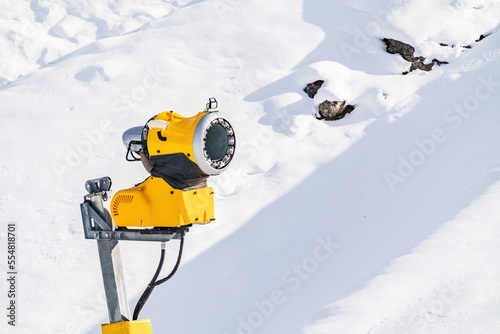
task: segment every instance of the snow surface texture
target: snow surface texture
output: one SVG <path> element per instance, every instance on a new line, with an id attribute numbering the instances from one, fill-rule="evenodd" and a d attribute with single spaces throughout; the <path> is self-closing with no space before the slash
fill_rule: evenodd
<path id="1" fill-rule="evenodd" d="M 19 274 L 17 327 L 10 327 L 2 314 L 0 333 L 100 333 L 100 324 L 108 321 L 95 241 L 84 240 L 79 209 L 87 179 L 110 175 L 115 191 L 142 181 L 147 175 L 140 163 L 127 163 L 120 135 L 128 128 L 143 124 L 152 116 L 168 109 L 189 116 L 201 110 L 210 96 L 215 96 L 237 132 L 237 156 L 227 173 L 209 180 L 216 193 L 216 222 L 192 228 L 186 237 L 185 258 L 174 279 L 156 289 L 140 315 L 152 319 L 153 333 L 192 334 L 455 333 L 498 333 L 500 329 L 500 150 L 500 112 L 500 2 L 492 0 L 421 0 L 375 1 L 273 0 L 85 1 L 0 1 L 0 134 L 2 142 L 0 161 L 0 287 L 2 304 L 6 299 L 6 223 L 16 222 L 18 230 Z M 121 247 L 131 308 L 153 274 L 161 251 L 158 243 L 122 242 Z M 399 56 L 386 53 L 382 38 L 393 38 L 414 46 L 418 55 L 450 62 L 446 65 L 401 76 L 410 65 Z M 346 100 L 357 108 L 339 122 L 322 122 L 313 118 L 318 105 L 324 100 Z M 320 79 L 326 80 L 313 101 L 302 90 L 307 83 Z M 175 259 L 178 242 L 169 242 L 165 272 Z M 490 36 L 476 43 L 481 34 Z"/>

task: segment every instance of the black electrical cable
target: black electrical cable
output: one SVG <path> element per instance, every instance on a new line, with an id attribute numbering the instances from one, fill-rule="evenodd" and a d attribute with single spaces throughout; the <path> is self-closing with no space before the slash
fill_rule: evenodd
<path id="1" fill-rule="evenodd" d="M 152 279 L 139 299 L 134 310 L 133 319 L 133 320 L 137 320 L 140 312 L 146 302 L 154 289 L 156 280 L 163 266 L 163 264 L 165 256 L 165 250 L 162 246 L 160 261 L 157 269 Z"/>
<path id="2" fill-rule="evenodd" d="M 157 269 L 151 281 L 139 299 L 134 310 L 133 320 L 137 320 L 140 312 L 151 294 L 154 288 L 159 285 L 164 283 L 170 279 L 176 272 L 180 264 L 182 256 L 184 240 L 184 234 L 182 234 L 180 241 L 179 252 L 176 263 L 170 274 L 161 280 L 157 280 L 163 266 L 165 255 L 165 250 L 162 246 L 160 261 Z"/>

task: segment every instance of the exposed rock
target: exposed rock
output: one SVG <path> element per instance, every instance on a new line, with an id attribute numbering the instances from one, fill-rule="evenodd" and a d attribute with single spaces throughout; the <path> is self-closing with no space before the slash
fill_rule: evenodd
<path id="1" fill-rule="evenodd" d="M 491 34 L 487 34 L 485 35 L 481 34 L 479 38 L 480 39 L 478 39 L 474 42 L 479 42 L 483 40 L 485 38 L 489 36 Z"/>
<path id="2" fill-rule="evenodd" d="M 399 54 L 407 61 L 411 63 L 410 70 L 403 72 L 403 76 L 417 69 L 425 71 L 430 71 L 435 63 L 439 66 L 443 64 L 449 64 L 445 61 L 440 61 L 434 58 L 431 63 L 427 64 L 424 63 L 425 57 L 420 56 L 416 57 L 414 56 L 415 48 L 410 45 L 397 40 L 384 38 L 383 41 L 386 45 L 386 51 L 391 54 Z"/>
<path id="3" fill-rule="evenodd" d="M 325 120 L 329 121 L 338 120 L 344 118 L 348 113 L 352 112 L 356 107 L 352 105 L 345 105 L 346 101 L 332 101 L 324 100 L 319 106 L 319 116 L 315 117 L 319 120 Z"/>
<path id="4" fill-rule="evenodd" d="M 413 62 L 415 58 L 414 56 L 415 48 L 410 45 L 397 40 L 384 38 L 383 40 L 386 45 L 386 51 L 391 54 L 400 54 L 403 58 L 409 62 Z"/>
<path id="5" fill-rule="evenodd" d="M 410 70 L 408 71 L 403 72 L 403 76 L 417 69 L 425 71 L 431 71 L 432 68 L 435 63 L 439 66 L 443 64 L 448 64 L 448 62 L 444 61 L 440 61 L 434 58 L 431 63 L 427 64 L 424 63 L 425 58 L 421 57 L 416 57 L 417 60 L 412 62 L 410 68 Z"/>
<path id="6" fill-rule="evenodd" d="M 476 43 L 481 41 L 485 38 L 489 36 L 491 34 L 481 34 L 479 38 L 476 40 L 475 41 Z M 472 45 L 465 45 L 467 46 L 462 46 L 462 48 L 472 49 Z"/>
<path id="7" fill-rule="evenodd" d="M 476 43 L 481 41 L 490 35 L 491 34 L 481 34 L 477 40 L 475 40 Z M 445 47 L 449 47 L 454 48 L 455 46 L 456 45 L 451 45 L 444 43 L 439 43 L 439 45 Z M 460 45 L 459 47 L 467 49 L 471 49 L 472 47 L 472 45 L 466 45 L 464 46 Z"/>
<path id="8" fill-rule="evenodd" d="M 314 82 L 307 84 L 303 91 L 311 98 L 314 98 L 317 93 L 319 89 L 323 85 L 324 81 L 325 80 L 318 80 Z"/>
<path id="9" fill-rule="evenodd" d="M 438 65 L 439 66 L 443 64 L 448 64 L 448 62 L 446 61 L 440 61 L 435 58 L 431 61 L 434 63 Z"/>

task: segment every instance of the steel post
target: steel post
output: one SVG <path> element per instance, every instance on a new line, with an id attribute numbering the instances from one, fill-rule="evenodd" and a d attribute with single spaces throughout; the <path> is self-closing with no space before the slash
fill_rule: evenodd
<path id="1" fill-rule="evenodd" d="M 126 292 L 124 275 L 118 240 L 105 240 L 97 240 L 98 249 L 101 267 L 110 323 L 114 323 L 131 320 L 131 315 Z M 112 232 L 114 229 L 114 225 L 110 216 L 106 214 L 103 204 L 103 196 L 106 196 L 105 189 L 94 189 L 88 197 L 91 206 L 94 210 L 107 224 L 106 230 Z"/>

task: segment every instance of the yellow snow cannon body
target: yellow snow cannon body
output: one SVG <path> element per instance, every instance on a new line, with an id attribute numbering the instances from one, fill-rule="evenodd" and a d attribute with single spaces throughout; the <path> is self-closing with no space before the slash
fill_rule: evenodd
<path id="1" fill-rule="evenodd" d="M 207 186 L 207 179 L 212 175 L 218 175 L 226 169 L 235 154 L 235 137 L 233 129 L 229 122 L 217 112 L 209 110 L 214 104 L 215 99 L 211 99 L 205 110 L 192 117 L 184 117 L 172 111 L 163 112 L 153 118 L 143 127 L 137 127 L 127 130 L 122 137 L 127 149 L 127 160 L 132 161 L 141 160 L 145 168 L 152 175 L 143 182 L 131 188 L 118 191 L 111 201 L 111 214 L 117 227 L 139 228 L 168 228 L 208 223 L 214 220 L 214 189 Z"/>

